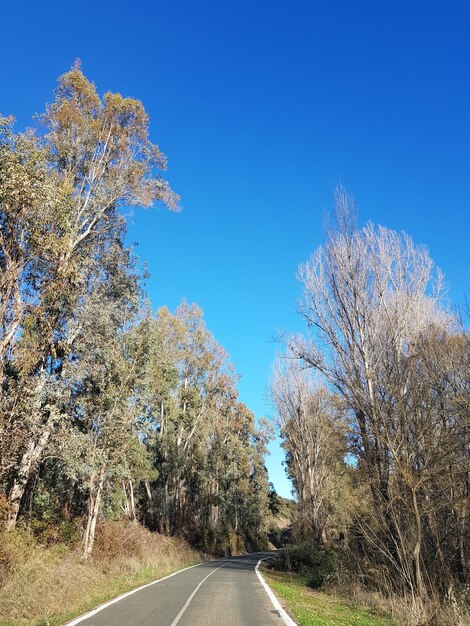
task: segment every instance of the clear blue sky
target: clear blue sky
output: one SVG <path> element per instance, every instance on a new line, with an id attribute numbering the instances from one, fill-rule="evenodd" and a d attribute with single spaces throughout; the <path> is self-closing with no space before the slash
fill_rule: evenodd
<path id="1" fill-rule="evenodd" d="M 151 271 L 149 290 L 155 308 L 166 303 L 173 309 L 183 296 L 202 305 L 208 325 L 228 351 L 243 377 L 239 387 L 242 400 L 260 416 L 268 411 L 264 398 L 276 346 L 270 341 L 278 328 L 296 329 L 300 326 L 294 311 L 299 292 L 294 276 L 298 264 L 321 243 L 322 216 L 332 207 L 333 188 L 341 181 L 357 198 L 361 218 L 409 232 L 415 240 L 426 244 L 449 280 L 452 299 L 462 304 L 470 278 L 470 185 L 470 5 L 467 1 L 397 0 L 393 2 L 316 0 L 286 2 L 247 0 L 235 2 L 162 0 L 50 2 L 0 0 L 0 112 L 15 115 L 21 128 L 50 100 L 57 76 L 69 68 L 76 57 L 81 57 L 84 71 L 102 91 L 113 90 L 142 99 L 150 114 L 152 136 L 169 158 L 168 180 L 182 197 L 183 212 L 177 215 L 158 210 L 136 211 L 129 240 L 139 242 L 139 252 Z M 281 494 L 290 495 L 277 443 L 268 462 L 271 477 Z"/>

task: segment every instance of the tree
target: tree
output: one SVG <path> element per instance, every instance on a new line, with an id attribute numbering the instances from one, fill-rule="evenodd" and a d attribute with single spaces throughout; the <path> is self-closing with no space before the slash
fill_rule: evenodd
<path id="1" fill-rule="evenodd" d="M 329 526 L 332 525 L 331 514 L 335 508 L 336 495 L 334 494 L 335 480 L 345 455 L 345 443 L 340 421 L 336 414 L 332 399 L 325 388 L 313 382 L 310 371 L 302 368 L 298 360 L 286 357 L 278 362 L 275 368 L 271 384 L 271 396 L 274 404 L 276 419 L 286 454 L 287 472 L 292 481 L 297 498 L 298 506 L 296 525 L 296 541 L 312 540 L 318 547 L 326 543 Z"/>
<path id="2" fill-rule="evenodd" d="M 440 508 L 435 502 L 438 475 L 454 465 L 455 441 L 464 426 L 456 419 L 455 406 L 451 408 L 453 393 L 448 394 L 449 373 L 438 363 L 429 358 L 428 346 L 455 341 L 455 324 L 441 304 L 442 279 L 425 248 L 414 244 L 409 236 L 371 225 L 359 229 L 356 225 L 353 201 L 342 189 L 337 195 L 337 227 L 327 232 L 325 244 L 298 270 L 305 292 L 300 312 L 313 332 L 311 338 L 298 338 L 290 342 L 291 349 L 303 362 L 320 372 L 343 401 L 352 424 L 351 451 L 356 457 L 360 474 L 370 487 L 374 510 L 373 522 L 363 519 L 360 528 L 376 561 L 380 562 L 383 573 L 389 571 L 389 582 L 411 595 L 417 616 L 421 613 L 427 596 L 438 576 L 435 566 L 424 554 L 430 541 L 432 519 Z M 461 463 L 468 468 L 468 453 L 462 450 Z M 436 394 L 442 398 L 436 405 Z M 454 372 L 449 378 L 456 382 Z"/>
<path id="3" fill-rule="evenodd" d="M 172 315 L 166 308 L 160 309 L 155 317 L 146 317 L 135 332 L 136 349 L 140 351 L 144 370 L 139 386 L 138 396 L 143 399 L 142 410 L 148 425 L 144 439 L 153 459 L 156 478 L 146 486 L 149 523 L 165 533 L 182 534 L 208 550 L 225 552 L 238 547 L 228 548 L 231 533 L 239 534 L 241 543 L 249 538 L 253 543 L 262 542 L 264 513 L 267 506 L 267 475 L 264 466 L 265 438 L 260 429 L 256 428 L 253 414 L 239 401 L 236 386 L 237 378 L 225 352 L 206 328 L 199 307 L 183 302 Z"/>
<path id="4" fill-rule="evenodd" d="M 59 386 L 63 364 L 73 351 L 76 337 L 76 315 L 87 296 L 91 277 L 112 236 L 123 237 L 123 219 L 119 211 L 122 205 L 150 205 L 155 201 L 162 201 L 171 209 L 177 209 L 178 198 L 156 170 L 165 168 L 165 157 L 148 138 L 148 118 L 140 101 L 108 93 L 101 99 L 92 83 L 87 80 L 78 64 L 60 78 L 55 100 L 41 117 L 46 133 L 40 140 L 30 133 L 14 135 L 8 124 L 3 123 L 3 141 L 0 152 L 1 167 L 0 208 L 2 224 L 1 258 L 3 273 L 1 364 L 3 375 L 10 373 L 4 384 L 2 424 L 4 440 L 15 439 L 13 454 L 3 461 L 3 481 L 9 507 L 7 528 L 14 528 L 27 483 L 40 460 L 60 416 L 48 391 L 49 387 Z M 24 397 L 33 409 L 24 406 Z"/>
<path id="5" fill-rule="evenodd" d="M 87 521 L 83 542 L 83 552 L 85 559 L 91 554 L 102 497 L 105 488 L 128 481 L 131 491 L 134 466 L 140 455 L 144 457 L 139 465 L 145 465 L 145 452 L 141 447 L 137 436 L 139 415 L 138 403 L 134 401 L 134 391 L 141 372 L 138 361 L 128 345 L 127 335 L 138 311 L 139 297 L 138 276 L 135 272 L 134 260 L 130 252 L 120 245 L 111 244 L 100 264 L 100 274 L 91 286 L 88 299 L 84 302 L 78 318 L 78 329 L 73 352 L 64 367 L 63 380 L 67 382 L 71 399 L 68 410 L 71 420 L 72 432 L 67 435 L 76 442 L 70 460 L 74 466 L 74 474 L 80 478 L 80 482 L 88 485 Z"/>
<path id="6" fill-rule="evenodd" d="M 87 559 L 92 552 L 97 527 L 102 517 L 125 517 L 169 534 L 180 534 L 209 549 L 229 553 L 245 544 L 262 546 L 265 536 L 264 522 L 268 493 L 267 476 L 264 461 L 267 433 L 238 398 L 237 376 L 225 352 L 205 326 L 199 306 L 182 303 L 173 314 L 163 307 L 153 316 L 142 289 L 142 273 L 131 249 L 125 247 L 126 223 L 123 208 L 163 202 L 170 210 L 178 210 L 178 199 L 160 173 L 166 166 L 165 157 L 148 137 L 148 118 L 140 101 L 110 93 L 100 97 L 94 85 L 85 78 L 78 63 L 60 78 L 54 100 L 40 118 L 41 132 L 14 133 L 11 119 L 0 118 L 0 483 L 7 510 L 6 530 L 13 530 L 28 501 L 28 518 L 32 529 L 36 512 L 44 520 L 83 522 L 82 555 Z"/>

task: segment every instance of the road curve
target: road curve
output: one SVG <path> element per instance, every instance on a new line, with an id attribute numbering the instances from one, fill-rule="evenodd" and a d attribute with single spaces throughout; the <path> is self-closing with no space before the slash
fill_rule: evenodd
<path id="1" fill-rule="evenodd" d="M 216 560 L 193 567 L 141 589 L 87 617 L 86 615 L 70 622 L 70 626 L 80 623 L 81 626 L 284 626 L 285 623 L 279 612 L 273 605 L 255 571 L 259 559 L 270 556 L 270 553 L 257 553 L 229 559 Z"/>

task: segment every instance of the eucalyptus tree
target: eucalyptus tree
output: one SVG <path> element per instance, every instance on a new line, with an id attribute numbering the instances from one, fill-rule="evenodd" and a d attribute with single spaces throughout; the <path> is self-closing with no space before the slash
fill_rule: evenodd
<path id="1" fill-rule="evenodd" d="M 141 375 L 140 362 L 129 344 L 128 335 L 135 321 L 140 299 L 139 279 L 131 252 L 112 239 L 98 267 L 98 271 L 77 316 L 77 334 L 73 350 L 63 369 L 63 381 L 70 387 L 68 413 L 71 423 L 66 435 L 72 445 L 71 454 L 66 460 L 71 463 L 82 487 L 86 485 L 87 501 L 87 521 L 83 541 L 83 551 L 85 558 L 91 554 L 102 497 L 106 490 L 124 489 L 123 497 L 127 495 L 126 484 L 130 487 L 131 494 L 136 471 L 140 479 L 142 468 L 147 467 L 150 475 L 150 462 L 139 438 L 140 427 L 139 406 L 135 396 L 137 382 Z M 135 516 L 135 510 L 128 510 L 128 516 Z"/>
<path id="2" fill-rule="evenodd" d="M 0 376 L 3 384 L 12 354 L 12 348 L 25 314 L 35 303 L 35 286 L 42 269 L 41 265 L 46 264 L 50 253 L 48 240 L 44 238 L 47 232 L 47 226 L 61 210 L 61 202 L 59 182 L 56 176 L 48 169 L 46 148 L 39 143 L 32 133 L 15 134 L 13 130 L 13 118 L 0 118 L 0 284 L 1 289 L 0 312 Z"/>
<path id="3" fill-rule="evenodd" d="M 156 485 L 157 497 L 162 503 L 156 519 L 159 528 L 165 532 L 178 531 L 187 525 L 188 518 L 191 514 L 191 498 L 196 495 L 194 482 L 198 460 L 203 451 L 203 446 L 210 424 L 209 418 L 211 406 L 210 386 L 218 368 L 223 366 L 226 355 L 207 330 L 202 320 L 202 311 L 197 307 L 183 303 L 173 315 L 166 309 L 160 309 L 156 318 L 146 321 L 141 331 L 147 330 L 148 336 L 145 340 L 148 351 L 145 361 L 146 376 L 143 381 L 143 394 L 147 402 L 146 413 L 154 428 L 150 432 L 150 443 L 153 447 L 159 477 Z"/>
<path id="4" fill-rule="evenodd" d="M 2 369 L 7 355 L 18 398 L 30 397 L 31 409 L 14 403 L 13 411 L 8 408 L 13 393 L 8 392 L 7 406 L 1 417 L 6 429 L 4 439 L 20 442 L 14 456 L 7 461 L 3 477 L 9 509 L 7 528 L 14 528 L 25 487 L 51 437 L 58 414 L 46 391 L 50 384 L 59 385 L 63 364 L 74 350 L 77 312 L 86 298 L 90 276 L 108 244 L 109 235 L 122 225 L 121 205 L 148 206 L 160 200 L 171 209 L 177 209 L 178 198 L 158 172 L 166 167 L 165 157 L 148 138 L 148 118 L 142 104 L 137 100 L 108 92 L 102 99 L 77 64 L 60 78 L 55 99 L 40 119 L 46 132 L 38 139 L 29 133 L 14 135 L 7 128 L 1 150 L 1 214 L 7 241 L 1 241 L 3 272 L 2 315 Z"/>
<path id="5" fill-rule="evenodd" d="M 145 309 L 138 268 L 130 250 L 126 249 L 124 207 L 149 206 L 159 200 L 172 210 L 178 209 L 178 199 L 160 173 L 167 167 L 164 155 L 149 139 L 147 115 L 140 101 L 109 92 L 101 97 L 77 64 L 60 78 L 54 100 L 39 119 L 40 132 L 14 133 L 12 119 L 0 119 L 0 482 L 7 506 L 7 530 L 15 527 L 26 490 L 34 503 L 33 477 L 40 469 L 42 493 L 65 496 L 75 515 L 84 515 L 83 556 L 88 557 L 92 551 L 97 521 L 104 508 L 167 532 L 190 535 L 208 528 L 224 538 L 232 531 L 261 537 L 268 490 L 264 458 L 266 437 L 249 410 L 237 400 L 237 377 L 227 355 L 205 326 L 200 308 L 183 303 L 173 314 L 162 308 L 155 316 Z"/>
<path id="6" fill-rule="evenodd" d="M 57 384 L 52 378 L 46 387 L 43 371 L 51 366 L 54 354 L 47 355 L 42 351 L 39 316 L 44 304 L 41 300 L 41 281 L 50 276 L 55 250 L 54 234 L 50 228 L 64 207 L 63 190 L 57 177 L 47 165 L 47 151 L 30 132 L 18 135 L 13 132 L 12 119 L 2 121 L 0 144 L 0 244 L 1 288 L 0 311 L 0 377 L 1 381 L 0 416 L 0 478 L 4 493 L 8 495 L 8 512 L 7 527 L 14 527 L 20 503 L 31 469 L 37 462 L 49 438 L 50 429 L 42 427 L 41 403 L 54 404 L 53 397 L 57 395 Z M 57 416 L 57 409 L 49 411 L 51 420 Z"/>
<path id="7" fill-rule="evenodd" d="M 264 457 L 261 433 L 256 427 L 253 414 L 238 401 L 237 378 L 225 352 L 205 326 L 200 308 L 183 302 L 172 315 L 166 308 L 160 309 L 155 317 L 150 315 L 141 322 L 134 332 L 135 350 L 140 354 L 144 373 L 138 385 L 138 394 L 142 401 L 142 418 L 146 425 L 143 439 L 152 458 L 156 476 L 145 485 L 147 520 L 163 533 L 182 534 L 208 549 L 218 549 L 232 531 L 247 536 L 248 508 L 254 521 L 257 512 L 264 518 L 264 496 L 260 491 L 268 491 Z M 262 523 L 257 517 L 252 529 L 255 534 L 261 534 Z"/>

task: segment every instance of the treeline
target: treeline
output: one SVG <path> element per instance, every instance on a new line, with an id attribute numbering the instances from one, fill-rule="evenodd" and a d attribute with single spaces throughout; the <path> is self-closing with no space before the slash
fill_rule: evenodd
<path id="1" fill-rule="evenodd" d="M 14 133 L 12 118 L 0 118 L 0 460 L 1 514 L 6 531 L 25 525 L 41 536 L 81 536 L 83 556 L 90 556 L 100 515 L 114 519 L 124 516 L 164 533 L 182 535 L 207 551 L 227 550 L 263 544 L 269 491 L 264 463 L 266 436 L 256 427 L 253 414 L 237 399 L 237 377 L 224 351 L 204 325 L 200 308 L 183 303 L 174 314 L 163 308 L 154 316 L 144 298 L 141 266 L 125 242 L 124 206 L 149 206 L 158 201 L 177 211 L 179 199 L 159 172 L 165 170 L 165 157 L 148 138 L 148 118 L 140 101 L 109 92 L 101 98 L 78 64 L 60 78 L 54 101 L 38 119 L 38 130 Z"/>
<path id="2" fill-rule="evenodd" d="M 463 608 L 468 601 L 470 530 L 469 518 L 470 490 L 470 341 L 462 320 L 447 306 L 442 278 L 424 247 L 415 245 L 409 236 L 369 224 L 363 228 L 357 227 L 354 203 L 341 188 L 337 195 L 336 223 L 326 231 L 324 243 L 298 271 L 304 294 L 299 310 L 308 327 L 304 334 L 286 339 L 287 352 L 276 367 L 272 385 L 272 395 L 287 457 L 287 466 L 297 494 L 299 509 L 294 528 L 298 543 L 305 541 L 321 550 L 334 550 L 337 580 L 359 580 L 366 589 L 382 592 L 387 598 L 401 598 L 406 607 L 398 623 L 423 624 L 464 623 Z"/>

